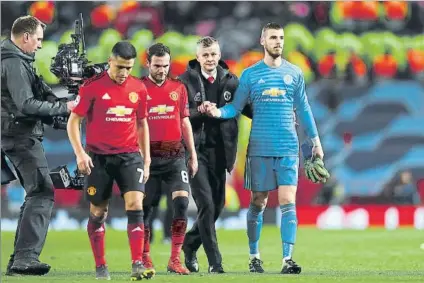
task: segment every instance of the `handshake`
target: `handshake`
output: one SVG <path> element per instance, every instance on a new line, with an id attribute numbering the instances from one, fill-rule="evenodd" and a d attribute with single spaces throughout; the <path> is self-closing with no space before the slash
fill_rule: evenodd
<path id="1" fill-rule="evenodd" d="M 205 114 L 211 117 L 218 118 L 222 117 L 221 116 L 221 111 L 216 107 L 216 103 L 213 103 L 209 101 L 205 101 L 199 106 L 198 107 L 198 111 L 203 114 Z"/>

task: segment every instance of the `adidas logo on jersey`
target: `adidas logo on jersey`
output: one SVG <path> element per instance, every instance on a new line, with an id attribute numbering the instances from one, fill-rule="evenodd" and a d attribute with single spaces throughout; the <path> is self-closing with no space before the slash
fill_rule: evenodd
<path id="1" fill-rule="evenodd" d="M 110 95 L 107 93 L 105 93 L 102 97 L 102 99 L 107 100 L 111 99 Z"/>
<path id="2" fill-rule="evenodd" d="M 151 100 L 152 98 L 151 99 L 150 95 L 147 95 L 147 100 Z"/>
<path id="3" fill-rule="evenodd" d="M 258 82 L 258 84 L 262 84 L 266 82 L 261 78 Z"/>

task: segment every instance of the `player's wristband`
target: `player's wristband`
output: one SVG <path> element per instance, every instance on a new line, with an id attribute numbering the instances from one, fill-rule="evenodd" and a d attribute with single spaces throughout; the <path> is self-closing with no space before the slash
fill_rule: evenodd
<path id="1" fill-rule="evenodd" d="M 217 118 L 221 118 L 222 116 L 222 111 L 219 109 L 217 109 Z"/>
<path id="2" fill-rule="evenodd" d="M 312 142 L 314 147 L 322 147 L 321 144 L 320 139 L 317 135 L 317 137 L 311 139 Z"/>

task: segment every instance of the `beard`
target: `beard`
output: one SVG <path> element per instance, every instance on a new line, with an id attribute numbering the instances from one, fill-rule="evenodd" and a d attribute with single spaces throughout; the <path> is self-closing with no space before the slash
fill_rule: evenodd
<path id="1" fill-rule="evenodd" d="M 265 50 L 268 54 L 270 56 L 274 59 L 278 59 L 276 58 L 281 57 L 282 53 L 272 48 L 270 48 L 267 46 L 266 45 Z"/>
<path id="2" fill-rule="evenodd" d="M 165 75 L 153 74 L 151 76 L 156 83 L 161 83 L 165 81 L 166 77 L 166 75 L 164 76 Z"/>

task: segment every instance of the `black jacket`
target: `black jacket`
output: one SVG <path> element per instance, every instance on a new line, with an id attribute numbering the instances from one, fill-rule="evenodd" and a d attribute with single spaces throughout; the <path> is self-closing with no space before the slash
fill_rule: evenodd
<path id="1" fill-rule="evenodd" d="M 51 121 L 49 118 L 68 114 L 67 105 L 63 102 L 55 101 L 51 99 L 54 95 L 51 89 L 45 83 L 41 83 L 41 87 L 36 87 L 40 83 L 32 66 L 34 60 L 34 56 L 23 53 L 11 40 L 7 39 L 1 42 L 1 124 L 2 136 L 20 136 L 27 135 L 41 137 L 44 132 L 44 127 L 43 122 Z M 46 99 L 50 101 L 43 101 Z"/>
<path id="2" fill-rule="evenodd" d="M 180 76 L 180 80 L 184 83 L 187 88 L 190 114 L 190 120 L 192 125 L 195 143 L 197 151 L 205 142 L 204 123 L 208 122 L 208 117 L 204 114 L 198 112 L 197 107 L 206 99 L 205 88 L 203 83 L 200 65 L 196 60 L 191 60 L 188 64 L 186 72 Z M 221 134 L 223 141 L 226 160 L 226 168 L 228 172 L 231 172 L 234 166 L 237 151 L 238 133 L 238 117 L 232 119 L 226 120 L 220 124 Z M 238 77 L 229 71 L 228 67 L 224 61 L 219 61 L 219 65 L 217 68 L 217 76 L 219 79 L 220 104 L 216 107 L 221 107 L 230 102 L 234 99 L 234 95 L 239 83 Z M 243 114 L 250 118 L 252 117 L 252 112 L 249 105 L 243 109 L 242 115 Z"/>

